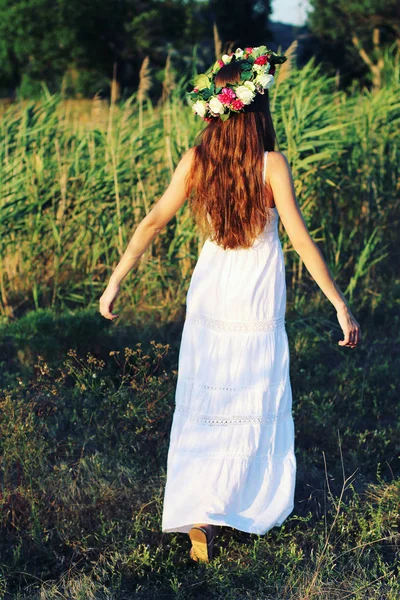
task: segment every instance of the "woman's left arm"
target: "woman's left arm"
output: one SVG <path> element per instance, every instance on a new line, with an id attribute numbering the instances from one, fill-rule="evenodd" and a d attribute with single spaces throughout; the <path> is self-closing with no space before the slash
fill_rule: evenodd
<path id="1" fill-rule="evenodd" d="M 175 170 L 170 183 L 164 194 L 139 224 L 136 229 L 120 261 L 111 276 L 108 285 L 100 299 L 100 314 L 111 321 L 119 316 L 112 313 L 113 305 L 118 295 L 120 283 L 125 277 L 138 263 L 141 257 L 158 234 L 166 225 L 184 203 L 186 198 L 185 187 L 185 180 L 191 166 L 195 150 L 191 147 L 182 157 Z"/>

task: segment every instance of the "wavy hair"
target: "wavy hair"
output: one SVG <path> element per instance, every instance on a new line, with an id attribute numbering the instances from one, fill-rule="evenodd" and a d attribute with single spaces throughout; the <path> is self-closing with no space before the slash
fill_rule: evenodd
<path id="1" fill-rule="evenodd" d="M 263 167 L 264 151 L 274 151 L 276 138 L 269 106 L 268 90 L 263 94 L 257 93 L 252 103 L 245 106 L 245 112 L 231 114 L 229 119 L 223 122 L 220 118 L 215 118 L 201 131 L 196 140 L 194 160 L 186 179 L 186 191 L 192 215 L 202 234 L 209 236 L 213 241 L 225 249 L 248 248 L 261 233 L 270 217 L 268 206 L 272 205 L 272 190 L 263 180 Z M 222 87 L 240 80 L 240 60 L 224 65 L 215 76 L 215 86 Z"/>

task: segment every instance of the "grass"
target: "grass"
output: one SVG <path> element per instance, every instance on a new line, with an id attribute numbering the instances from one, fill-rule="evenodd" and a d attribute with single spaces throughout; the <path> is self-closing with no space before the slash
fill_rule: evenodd
<path id="1" fill-rule="evenodd" d="M 288 290 L 287 324 L 296 434 L 297 479 L 294 511 L 282 526 L 261 537 L 226 528 L 219 533 L 215 562 L 197 566 L 188 559 L 189 541 L 186 535 L 161 533 L 161 514 L 185 294 L 201 244 L 186 205 L 155 241 L 123 289 L 121 320 L 111 324 L 96 314 L 97 299 L 134 226 L 163 192 L 181 152 L 192 144 L 199 126 L 183 103 L 179 86 L 162 106 L 154 107 L 146 99 L 140 112 L 135 96 L 110 108 L 99 102 L 65 103 L 57 96 L 45 95 L 41 102 L 5 106 L 1 120 L 0 319 L 0 599 L 29 600 L 140 599 L 311 600 L 397 600 L 399 596 L 400 421 L 396 375 L 399 371 L 398 263 L 398 79 L 373 95 L 364 90 L 346 97 L 311 64 L 279 81 L 271 96 L 279 140 L 293 167 L 298 197 L 306 220 L 361 325 L 364 341 L 355 351 L 337 346 L 340 330 L 332 307 L 308 276 L 284 231 L 280 232 L 285 255 Z"/>
<path id="2" fill-rule="evenodd" d="M 0 568 L 5 598 L 235 598 L 267 598 L 283 600 L 366 598 L 387 600 L 398 599 L 399 520 L 400 482 L 398 477 L 399 461 L 400 418 L 394 374 L 400 369 L 397 307 L 389 304 L 380 315 L 377 310 L 364 327 L 364 343 L 355 352 L 337 347 L 338 327 L 321 314 L 305 315 L 291 311 L 288 316 L 298 471 L 297 475 L 295 509 L 282 526 L 261 537 L 226 528 L 219 535 L 215 561 L 207 565 L 194 565 L 188 558 L 189 542 L 185 534 L 163 534 L 160 528 L 169 434 L 173 410 L 177 359 L 182 322 L 165 323 L 161 329 L 151 324 L 146 328 L 104 325 L 88 351 L 88 331 L 95 332 L 102 321 L 89 311 L 56 317 L 49 309 L 29 314 L 3 328 L 13 359 L 7 366 L 8 377 L 0 398 L 0 448 L 2 483 L 0 506 Z"/>
<path id="3" fill-rule="evenodd" d="M 49 310 L 29 314 L 3 329 L 14 357 L 8 366 L 8 379 L 0 398 L 0 449 L 2 481 L 0 504 L 0 570 L 5 598 L 231 598 L 316 599 L 371 598 L 390 600 L 398 598 L 399 520 L 400 482 L 397 475 L 399 466 L 400 417 L 393 374 L 399 370 L 399 337 L 394 305 L 381 315 L 376 312 L 364 326 L 365 342 L 355 352 L 337 347 L 338 327 L 321 314 L 307 315 L 291 312 L 288 320 L 298 468 L 294 511 L 280 528 L 274 528 L 264 537 L 224 528 L 220 534 L 214 563 L 197 566 L 188 559 L 189 542 L 185 534 L 163 534 L 160 527 L 170 425 L 172 417 L 181 321 L 164 325 L 162 330 L 129 328 L 129 346 L 125 326 L 105 327 L 88 351 L 86 331 L 96 331 L 98 316 L 87 312 L 56 317 Z M 44 328 L 47 344 L 29 354 L 25 352 Z"/>

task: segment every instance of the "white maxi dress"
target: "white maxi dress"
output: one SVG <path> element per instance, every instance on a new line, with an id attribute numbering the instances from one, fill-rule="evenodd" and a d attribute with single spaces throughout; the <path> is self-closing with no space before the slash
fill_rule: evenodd
<path id="1" fill-rule="evenodd" d="M 296 461 L 294 450 L 294 424 L 292 416 L 292 393 L 289 375 L 289 345 L 285 326 L 286 292 L 284 257 L 278 233 L 278 213 L 276 207 L 270 209 L 271 219 L 250 249 L 225 249 L 206 238 L 191 278 L 186 300 L 186 316 L 180 344 L 174 414 L 170 434 L 162 519 L 162 532 L 188 532 L 195 523 L 206 523 L 234 528 L 249 533 L 264 534 L 274 526 L 280 526 L 294 508 Z M 264 178 L 267 158 L 267 151 L 264 156 Z"/>

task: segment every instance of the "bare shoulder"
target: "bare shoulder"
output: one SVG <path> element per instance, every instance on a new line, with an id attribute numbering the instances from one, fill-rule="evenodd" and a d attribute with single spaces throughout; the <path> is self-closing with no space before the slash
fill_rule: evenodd
<path id="1" fill-rule="evenodd" d="M 190 166 L 195 158 L 197 146 L 193 146 L 193 147 L 188 148 L 184 153 L 181 158 L 181 162 Z"/>
<path id="2" fill-rule="evenodd" d="M 196 152 L 196 145 L 186 150 L 181 157 L 176 167 L 175 172 L 176 175 L 185 177 L 189 172 L 193 164 Z"/>
<path id="3" fill-rule="evenodd" d="M 269 151 L 268 154 L 268 158 L 267 163 L 270 162 L 278 164 L 283 162 L 287 163 L 287 159 L 284 153 L 276 151 Z"/>
<path id="4" fill-rule="evenodd" d="M 281 175 L 288 172 L 290 169 L 288 161 L 285 155 L 281 152 L 273 151 L 269 151 L 268 154 L 266 172 L 268 178 Z"/>
<path id="5" fill-rule="evenodd" d="M 174 181 L 178 179 L 185 178 L 189 172 L 193 163 L 195 154 L 195 147 L 191 147 L 184 152 L 181 157 L 175 169 L 173 176 Z"/>
<path id="6" fill-rule="evenodd" d="M 183 156 L 186 157 L 191 158 L 191 159 L 195 156 L 197 148 L 197 146 L 193 146 L 193 147 L 188 148 L 185 152 Z"/>

